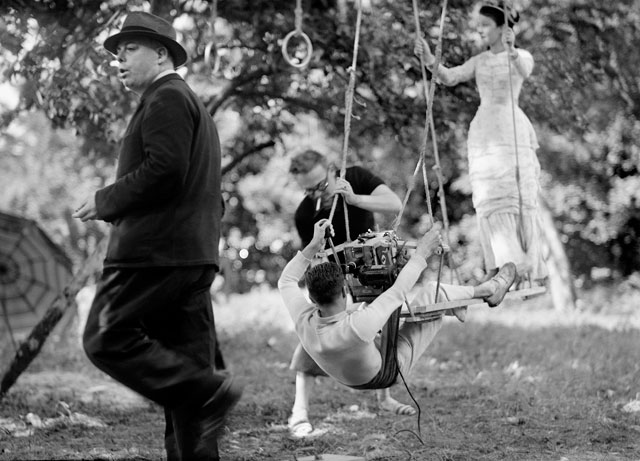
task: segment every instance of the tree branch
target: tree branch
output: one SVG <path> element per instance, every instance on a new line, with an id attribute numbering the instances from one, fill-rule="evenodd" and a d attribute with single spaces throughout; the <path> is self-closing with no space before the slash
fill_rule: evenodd
<path id="1" fill-rule="evenodd" d="M 266 91 L 253 91 L 243 91 L 243 95 L 253 97 L 276 98 L 285 101 L 291 105 L 318 113 L 319 115 L 323 115 L 323 111 L 324 111 L 336 105 L 332 99 L 324 98 L 318 99 L 320 98 L 311 99 L 299 97 L 294 97 L 283 95 L 282 93 Z"/>
<path id="2" fill-rule="evenodd" d="M 279 74 L 270 66 L 261 66 L 245 74 L 228 82 L 222 89 L 207 105 L 207 109 L 212 116 L 213 116 L 224 102 L 235 93 L 238 88 L 248 83 L 259 80 L 264 76 L 268 75 L 273 76 Z"/>
<path id="3" fill-rule="evenodd" d="M 223 176 L 230 171 L 237 165 L 245 159 L 250 156 L 270 147 L 273 147 L 276 143 L 272 140 L 265 142 L 254 146 L 250 149 L 246 151 L 234 158 L 226 165 L 222 168 L 221 173 Z"/>

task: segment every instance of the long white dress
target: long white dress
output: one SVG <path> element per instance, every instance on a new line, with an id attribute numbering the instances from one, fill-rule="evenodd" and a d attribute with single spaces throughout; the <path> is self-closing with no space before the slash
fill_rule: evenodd
<path id="1" fill-rule="evenodd" d="M 510 261 L 515 262 L 520 273 L 527 273 L 534 279 L 544 278 L 547 274 L 540 247 L 540 235 L 537 210 L 538 204 L 540 166 L 535 152 L 538 147 L 537 137 L 530 121 L 517 104 L 523 82 L 532 72 L 534 63 L 532 55 L 525 50 L 518 49 L 518 59 L 524 72 L 520 73 L 512 59 L 511 64 L 511 84 L 509 77 L 509 65 L 507 52 L 494 53 L 487 50 L 471 58 L 460 66 L 449 68 L 440 65 L 437 74 L 438 80 L 448 87 L 475 78 L 481 101 L 469 128 L 467 145 L 473 204 L 477 214 L 486 269 L 494 269 Z M 515 177 L 518 170 L 520 187 Z M 515 135 L 513 124 L 515 107 Z M 513 92 L 512 104 L 510 85 Z M 515 146 L 517 137 L 517 157 Z"/>

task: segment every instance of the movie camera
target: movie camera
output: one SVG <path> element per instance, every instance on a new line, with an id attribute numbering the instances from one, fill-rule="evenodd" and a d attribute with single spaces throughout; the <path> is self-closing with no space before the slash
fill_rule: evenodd
<path id="1" fill-rule="evenodd" d="M 343 254 L 341 265 L 345 275 L 346 283 L 354 302 L 370 302 L 387 289 L 395 282 L 398 274 L 409 258 L 408 249 L 416 247 L 398 238 L 395 232 L 391 230 L 376 232 L 370 231 L 359 235 L 357 239 L 351 242 L 347 242 L 339 246 Z M 335 252 L 339 251 L 336 246 Z"/>

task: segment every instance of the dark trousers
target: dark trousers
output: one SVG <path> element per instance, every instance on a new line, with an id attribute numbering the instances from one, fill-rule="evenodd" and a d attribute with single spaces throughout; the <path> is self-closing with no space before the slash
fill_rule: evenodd
<path id="1" fill-rule="evenodd" d="M 169 460 L 193 459 L 192 447 L 186 446 L 174 435 L 181 433 L 180 427 L 192 421 L 203 402 L 210 398 L 227 376 L 215 371 L 215 362 L 222 363 L 222 355 L 216 352 L 215 325 L 209 290 L 216 271 L 214 266 L 195 266 L 191 267 L 125 268 L 108 268 L 104 270 L 87 321 L 83 341 L 87 356 L 98 368 L 128 387 L 164 407 L 166 420 L 165 443 Z M 217 443 L 212 442 L 205 459 L 218 460 Z"/>

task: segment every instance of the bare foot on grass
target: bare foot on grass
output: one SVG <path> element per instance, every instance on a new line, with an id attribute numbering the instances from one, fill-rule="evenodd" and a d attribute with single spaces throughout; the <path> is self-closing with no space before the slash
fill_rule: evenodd
<path id="1" fill-rule="evenodd" d="M 379 400 L 378 404 L 381 409 L 385 411 L 391 412 L 397 415 L 406 416 L 412 416 L 417 413 L 416 409 L 410 405 L 402 403 L 387 395 L 384 400 Z"/>

